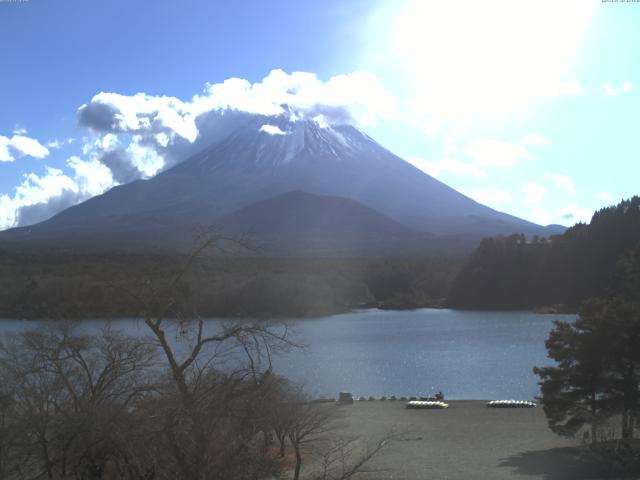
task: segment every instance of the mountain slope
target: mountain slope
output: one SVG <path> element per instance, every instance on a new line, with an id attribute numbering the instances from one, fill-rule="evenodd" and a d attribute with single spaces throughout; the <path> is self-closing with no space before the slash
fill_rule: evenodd
<path id="1" fill-rule="evenodd" d="M 440 238 L 417 232 L 353 200 L 340 197 L 321 196 L 295 191 L 255 203 L 224 216 L 203 221 L 203 226 L 213 226 L 215 231 L 240 238 L 247 238 L 261 253 L 290 257 L 329 256 L 399 256 L 447 253 L 460 253 L 470 250 L 475 244 L 475 238 Z M 39 226 L 34 236 L 32 226 L 4 232 L 2 246 L 35 247 L 48 250 L 71 249 L 75 251 L 111 250 L 182 250 L 191 247 L 195 231 L 193 225 L 176 218 L 168 222 L 164 212 L 150 212 L 142 214 L 115 215 L 102 217 L 102 221 L 87 228 L 80 223 L 60 225 L 54 223 Z"/>
<path id="2" fill-rule="evenodd" d="M 148 180 L 142 180 L 118 187 L 63 212 L 41 224 L 0 234 L 0 241 L 20 236 L 35 244 L 47 244 L 53 235 L 62 246 L 66 236 L 80 235 L 87 244 L 105 243 L 105 237 L 119 245 L 170 244 L 178 229 L 188 229 L 195 224 L 221 223 L 231 213 L 253 204 L 294 191 L 353 200 L 404 226 L 408 230 L 434 235 L 460 235 L 477 238 L 485 235 L 517 233 L 548 235 L 543 227 L 491 209 L 468 198 L 402 160 L 352 126 L 323 127 L 313 121 L 291 121 L 283 117 L 247 116 L 247 120 L 226 137 L 174 167 Z M 78 236 L 66 240 L 70 244 L 78 244 Z M 370 235 L 384 234 L 384 230 Z"/>
<path id="3" fill-rule="evenodd" d="M 221 218 L 217 221 L 227 229 L 234 232 L 250 232 L 259 236 L 300 235 L 341 235 L 357 237 L 376 235 L 381 239 L 415 237 L 417 234 L 399 223 L 355 201 L 340 197 L 320 196 L 300 191 L 294 191 L 256 203 Z"/>
<path id="4" fill-rule="evenodd" d="M 291 255 L 300 256 L 327 253 L 361 256 L 364 252 L 394 254 L 403 246 L 413 242 L 418 243 L 426 237 L 355 201 L 339 197 L 313 195 L 305 192 L 296 191 L 273 197 L 241 209 L 216 221 L 224 231 L 239 235 L 246 235 L 259 243 L 263 250 L 281 255 Z"/>

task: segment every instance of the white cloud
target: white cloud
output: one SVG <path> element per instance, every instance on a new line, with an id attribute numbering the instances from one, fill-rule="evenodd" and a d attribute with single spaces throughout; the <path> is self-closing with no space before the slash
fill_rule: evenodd
<path id="1" fill-rule="evenodd" d="M 9 228 L 15 225 L 15 208 L 12 199 L 7 195 L 2 195 L 0 198 L 0 230 L 4 229 Z"/>
<path id="2" fill-rule="evenodd" d="M 378 119 L 395 116 L 400 104 L 373 74 L 359 71 L 344 75 L 337 75 L 322 82 L 314 73 L 300 72 L 286 73 L 281 70 L 273 70 L 261 82 L 251 83 L 241 78 L 232 78 L 220 83 L 208 84 L 202 94 L 194 96 L 190 101 L 183 101 L 174 97 L 149 95 L 142 93 L 130 96 L 107 92 L 98 93 L 89 102 L 78 109 L 79 123 L 91 129 L 96 138 L 88 140 L 84 147 L 84 153 L 108 166 L 118 181 L 124 182 L 146 177 L 173 165 L 195 151 L 230 133 L 229 128 L 219 125 L 242 121 L 241 114 L 286 115 L 291 120 L 314 119 L 323 125 L 354 124 L 376 125 Z M 268 125 L 263 131 L 273 134 L 279 133 Z M 205 131 L 202 145 L 197 143 L 201 131 Z"/>
<path id="3" fill-rule="evenodd" d="M 24 176 L 23 180 L 16 188 L 13 196 L 5 195 L 0 196 L 0 229 L 32 224 L 46 219 L 63 209 L 102 193 L 115 184 L 108 168 L 97 161 L 84 161 L 76 157 L 72 157 L 67 160 L 67 165 L 73 172 L 73 176 L 66 175 L 63 170 L 47 167 L 44 175 L 38 175 L 31 173 Z"/>
<path id="4" fill-rule="evenodd" d="M 596 196 L 597 199 L 604 201 L 611 201 L 613 200 L 613 196 L 610 194 L 606 192 L 599 192 Z"/>
<path id="5" fill-rule="evenodd" d="M 156 139 L 158 143 L 152 144 L 145 140 L 146 137 L 139 135 L 132 135 L 107 133 L 92 139 L 85 139 L 82 152 L 90 161 L 102 164 L 109 170 L 114 180 L 119 184 L 127 183 L 140 178 L 149 178 L 163 169 L 166 164 L 164 156 L 159 153 L 162 149 L 163 139 Z M 156 135 L 164 135 L 160 133 Z"/>
<path id="6" fill-rule="evenodd" d="M 532 160 L 533 158 L 527 147 L 532 147 L 545 146 L 551 144 L 550 140 L 537 133 L 533 133 L 523 136 L 518 142 L 488 139 L 480 139 L 472 141 L 466 145 L 464 152 L 478 164 L 482 166 L 491 167 L 509 167 L 523 160 Z"/>
<path id="7" fill-rule="evenodd" d="M 93 97 L 89 103 L 81 106 L 78 111 L 80 124 L 100 132 L 142 134 L 150 134 L 165 133 L 183 138 L 191 142 L 195 140 L 197 133 L 194 116 L 190 105 L 181 101 L 177 98 L 164 96 L 160 97 L 139 93 L 132 96 L 128 96 L 115 93 L 101 92 Z"/>
<path id="8" fill-rule="evenodd" d="M 49 154 L 49 150 L 35 139 L 19 134 L 14 134 L 11 138 L 0 135 L 0 162 L 11 162 L 25 156 L 29 156 L 40 159 L 45 157 Z"/>
<path id="9" fill-rule="evenodd" d="M 90 197 L 101 194 L 110 188 L 115 185 L 114 180 L 108 168 L 100 162 L 93 160 L 89 161 L 85 161 L 75 156 L 68 158 L 67 164 L 75 172 L 74 180 L 77 187 L 77 191 Z"/>
<path id="10" fill-rule="evenodd" d="M 621 92 L 615 84 L 607 82 L 608 83 L 602 83 L 599 87 L 600 92 L 606 96 L 614 96 Z"/>
<path id="11" fill-rule="evenodd" d="M 444 125 L 441 123 L 427 117 L 428 113 L 413 110 L 415 106 L 410 101 L 405 105 L 405 109 L 399 117 L 403 124 L 420 129 L 421 129 L 428 138 L 433 140 L 445 133 Z"/>
<path id="12" fill-rule="evenodd" d="M 550 211 L 538 205 L 533 207 L 531 211 L 531 219 L 537 223 L 542 225 L 555 224 L 561 224 L 567 226 L 573 225 L 578 222 L 582 222 L 589 223 L 593 213 L 592 211 L 578 206 L 572 203 L 558 208 L 554 211 Z"/>
<path id="13" fill-rule="evenodd" d="M 325 82 L 312 73 L 302 72 L 285 73 L 281 70 L 273 70 L 261 82 L 252 83 L 235 77 L 220 83 L 208 84 L 202 93 L 186 101 L 171 96 L 156 96 L 143 93 L 124 95 L 114 92 L 100 92 L 78 110 L 79 124 L 90 129 L 91 133 L 83 138 L 82 150 L 85 161 L 73 156 L 66 164 L 74 173 L 66 176 L 61 170 L 48 169 L 44 175 L 28 174 L 16 189 L 15 194 L 2 196 L 0 228 L 41 220 L 65 207 L 104 191 L 111 186 L 154 175 L 214 141 L 223 138 L 248 119 L 247 114 L 286 115 L 292 121 L 316 119 L 326 125 L 347 124 L 375 125 L 380 118 L 389 118 L 398 114 L 400 103 L 373 74 L 361 71 L 331 77 Z M 36 140 L 26 137 L 26 130 L 16 130 L 11 138 L 0 136 L 0 161 L 12 161 L 26 154 L 40 159 L 49 154 L 48 148 L 56 149 L 64 147 L 65 140 L 52 139 L 45 147 Z M 272 134 L 283 134 L 282 130 L 272 125 L 266 125 L 262 130 Z"/>
<path id="14" fill-rule="evenodd" d="M 320 114 L 327 118 L 328 123 L 359 123 L 369 125 L 376 125 L 378 118 L 388 118 L 398 114 L 399 102 L 382 84 L 376 76 L 370 73 L 361 71 L 335 76 L 326 81 L 319 80 L 315 74 L 306 72 L 294 72 L 290 74 L 278 69 L 273 71 L 261 81 L 253 84 L 243 79 L 233 78 L 217 84 L 208 84 L 204 94 L 194 97 L 191 103 L 191 111 L 195 115 L 214 110 L 233 109 L 246 112 L 267 115 L 276 115 L 287 113 L 285 106 L 289 107 L 289 115 L 294 118 L 303 118 L 310 119 Z"/>
<path id="15" fill-rule="evenodd" d="M 477 188 L 469 191 L 465 194 L 480 203 L 488 205 L 507 204 L 513 203 L 512 195 L 509 192 L 497 189 L 483 189 Z"/>
<path id="16" fill-rule="evenodd" d="M 550 174 L 545 174 L 545 178 L 550 179 L 555 187 L 559 188 L 564 190 L 571 195 L 576 196 L 576 190 L 573 182 L 571 178 L 565 175 L 557 173 Z"/>
<path id="17" fill-rule="evenodd" d="M 610 82 L 601 83 L 597 88 L 593 89 L 598 93 L 602 94 L 606 97 L 612 97 L 617 95 L 621 93 L 627 93 L 631 91 L 635 88 L 634 84 L 630 82 L 624 82 L 621 84 L 617 84 Z"/>
<path id="18" fill-rule="evenodd" d="M 131 164 L 141 173 L 142 178 L 148 178 L 161 171 L 164 165 L 164 159 L 156 150 L 143 143 L 143 139 L 138 136 L 134 136 L 126 151 L 131 160 Z"/>
<path id="19" fill-rule="evenodd" d="M 66 139 L 61 139 L 63 140 L 57 139 L 51 140 L 46 143 L 46 147 L 50 149 L 55 149 L 53 150 L 59 149 L 74 142 L 74 138 L 68 138 Z"/>
<path id="20" fill-rule="evenodd" d="M 558 208 L 555 213 L 559 217 L 562 219 L 563 223 L 567 223 L 582 222 L 588 223 L 591 219 L 593 212 L 590 210 L 582 208 L 577 205 L 573 203 Z"/>
<path id="21" fill-rule="evenodd" d="M 543 146 L 551 144 L 551 140 L 548 139 L 539 134 L 534 133 L 523 136 L 520 140 L 521 145 L 533 146 Z"/>
<path id="22" fill-rule="evenodd" d="M 260 127 L 259 131 L 267 133 L 271 135 L 284 135 L 287 133 L 283 131 L 277 126 L 268 124 L 265 124 Z"/>
<path id="23" fill-rule="evenodd" d="M 25 176 L 24 180 L 16 189 L 14 196 L 3 195 L 0 204 L 0 228 L 4 229 L 22 224 L 22 209 L 28 209 L 36 205 L 49 205 L 53 199 L 75 194 L 75 185 L 72 179 L 64 175 L 61 170 L 50 168 L 46 168 L 46 175 L 40 176 L 32 173 Z"/>
<path id="24" fill-rule="evenodd" d="M 53 139 L 55 140 L 51 140 L 46 143 L 46 147 L 50 149 L 58 149 L 65 145 L 65 142 L 57 139 Z"/>
<path id="25" fill-rule="evenodd" d="M 462 162 L 454 159 L 446 158 L 436 161 L 431 161 L 415 156 L 407 156 L 406 160 L 417 168 L 434 177 L 439 177 L 444 173 L 449 173 L 472 176 L 480 180 L 483 180 L 487 178 L 487 174 L 475 164 Z"/>
<path id="26" fill-rule="evenodd" d="M 580 82 L 576 81 L 569 81 L 567 82 L 562 82 L 556 85 L 549 91 L 547 93 L 548 96 L 576 96 L 581 95 L 586 93 L 586 89 L 584 87 Z"/>
<path id="27" fill-rule="evenodd" d="M 528 205 L 531 205 L 539 203 L 546 193 L 546 189 L 542 185 L 532 182 L 526 182 L 522 187 L 522 192 L 525 194 L 524 203 Z"/>
<path id="28" fill-rule="evenodd" d="M 94 141 L 93 146 L 99 151 L 107 151 L 112 150 L 120 146 L 120 142 L 118 136 L 114 134 L 109 133 L 99 137 Z"/>
<path id="29" fill-rule="evenodd" d="M 535 222 L 541 225 L 547 225 L 551 224 L 554 220 L 553 214 L 547 210 L 539 206 L 537 206 L 532 208 L 532 217 Z"/>
<path id="30" fill-rule="evenodd" d="M 453 138 L 449 136 L 445 137 L 444 137 L 442 141 L 443 145 L 443 153 L 446 154 L 453 154 L 458 153 L 459 149 L 458 148 L 455 144 L 455 142 Z"/>
<path id="31" fill-rule="evenodd" d="M 41 203 L 54 196 L 59 196 L 63 191 L 68 190 L 73 191 L 76 187 L 72 179 L 62 173 L 64 171 L 47 166 L 45 175 L 41 177 L 33 173 L 27 174 L 22 184 L 17 187 L 16 192 L 16 197 L 27 201 L 26 204 Z"/>
<path id="32" fill-rule="evenodd" d="M 488 139 L 481 139 L 469 143 L 465 148 L 465 153 L 477 163 L 482 166 L 497 167 L 508 167 L 522 160 L 530 160 L 533 158 L 523 144 L 506 141 L 500 141 Z"/>

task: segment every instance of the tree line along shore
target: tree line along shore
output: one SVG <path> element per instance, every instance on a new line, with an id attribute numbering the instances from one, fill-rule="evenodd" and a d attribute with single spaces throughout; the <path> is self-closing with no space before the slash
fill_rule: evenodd
<path id="1" fill-rule="evenodd" d="M 578 224 L 560 235 L 549 238 L 527 237 L 519 234 L 483 239 L 474 252 L 466 256 L 342 258 L 288 258 L 251 255 L 214 255 L 203 258 L 197 267 L 181 278 L 180 286 L 183 303 L 196 303 L 199 313 L 206 316 L 271 317 L 315 316 L 337 313 L 359 308 L 406 309 L 425 307 L 488 310 L 532 310 L 544 313 L 577 312 L 584 300 L 614 292 L 621 287 L 617 272 L 640 254 L 640 196 L 598 211 L 589 224 Z M 0 250 L 0 316 L 7 318 L 106 318 L 141 316 L 138 307 L 117 293 L 117 288 L 128 288 L 152 278 L 160 284 L 184 265 L 186 254 L 113 252 L 89 253 Z"/>

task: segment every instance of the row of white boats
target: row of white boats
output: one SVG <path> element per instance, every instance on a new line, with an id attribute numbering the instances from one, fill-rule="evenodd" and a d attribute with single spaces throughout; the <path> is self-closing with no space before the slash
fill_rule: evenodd
<path id="1" fill-rule="evenodd" d="M 532 408 L 536 407 L 536 403 L 531 401 L 523 400 L 496 400 L 488 402 L 487 406 L 491 408 Z"/>
<path id="2" fill-rule="evenodd" d="M 406 404 L 406 408 L 411 409 L 445 409 L 449 407 L 447 403 L 440 401 L 423 401 L 418 400 L 414 401 L 410 401 Z"/>
<path id="3" fill-rule="evenodd" d="M 378 398 L 371 396 L 367 398 L 362 396 L 358 398 L 358 401 L 373 401 L 398 400 L 406 402 L 405 405 L 407 409 L 445 409 L 449 407 L 449 404 L 444 402 L 443 394 L 439 393 L 436 397 L 408 397 L 399 397 L 393 396 L 389 397 L 383 396 Z M 536 403 L 528 400 L 520 400 L 511 399 L 507 400 L 492 400 L 487 403 L 487 407 L 492 408 L 532 408 L 536 407 Z M 337 403 L 342 404 L 352 404 L 355 400 L 353 395 L 348 392 L 340 392 L 339 398 Z"/>
<path id="4" fill-rule="evenodd" d="M 492 408 L 532 408 L 536 407 L 536 403 L 531 401 L 523 400 L 496 400 L 487 402 L 487 407 Z M 423 401 L 418 400 L 406 402 L 406 408 L 411 409 L 445 409 L 449 407 L 449 404 L 441 401 Z"/>

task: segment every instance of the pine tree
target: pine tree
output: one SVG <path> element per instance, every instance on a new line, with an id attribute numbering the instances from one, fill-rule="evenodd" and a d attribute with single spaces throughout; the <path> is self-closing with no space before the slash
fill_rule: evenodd
<path id="1" fill-rule="evenodd" d="M 607 418 L 607 399 L 602 393 L 606 391 L 607 375 L 605 361 L 606 349 L 599 340 L 595 330 L 594 317 L 586 313 L 573 323 L 557 321 L 546 342 L 549 357 L 558 362 L 556 367 L 535 367 L 534 371 L 541 379 L 542 404 L 550 427 L 554 432 L 562 436 L 573 437 L 586 426 L 590 427 L 590 437 L 593 444 L 597 441 L 597 427 Z"/>
<path id="2" fill-rule="evenodd" d="M 573 436 L 586 426 L 591 428 L 591 442 L 597 442 L 597 426 L 615 416 L 619 416 L 621 437 L 625 440 L 632 438 L 640 412 L 640 250 L 624 256 L 618 263 L 611 297 L 604 299 L 595 299 L 584 303 L 578 319 L 573 323 L 557 321 L 546 342 L 549 357 L 558 363 L 554 367 L 533 368 L 541 380 L 542 402 L 551 429 L 562 436 Z"/>

